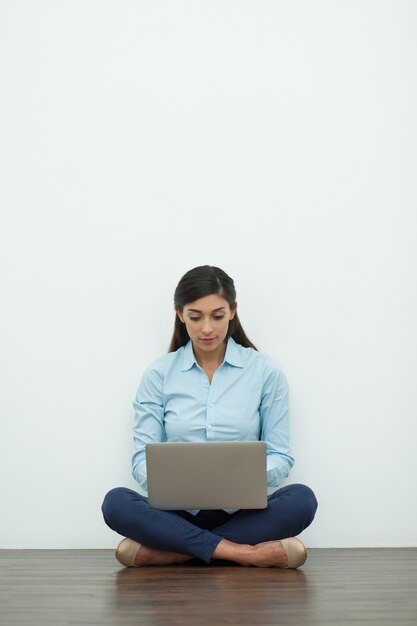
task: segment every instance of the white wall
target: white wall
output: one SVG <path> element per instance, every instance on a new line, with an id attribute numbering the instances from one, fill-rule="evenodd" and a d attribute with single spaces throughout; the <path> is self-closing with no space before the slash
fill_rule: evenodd
<path id="1" fill-rule="evenodd" d="M 416 277 L 417 4 L 409 0 L 305 1 L 220 0 L 200 1 L 3 0 L 0 5 L 1 85 L 1 351 L 0 548 L 74 548 L 115 546 L 119 538 L 103 524 L 99 507 L 106 491 L 115 485 L 135 486 L 130 474 L 132 403 L 144 366 L 167 350 L 174 319 L 172 297 L 177 281 L 189 268 L 206 263 L 222 266 L 236 281 L 240 316 L 250 339 L 280 362 L 290 383 L 293 445 L 297 461 L 290 479 L 312 485 L 321 504 L 314 524 L 303 536 L 311 547 L 396 546 L 417 545 L 417 506 Z"/>

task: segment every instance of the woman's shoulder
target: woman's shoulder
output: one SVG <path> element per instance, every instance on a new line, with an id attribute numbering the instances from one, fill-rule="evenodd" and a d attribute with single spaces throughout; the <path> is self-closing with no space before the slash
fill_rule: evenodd
<path id="1" fill-rule="evenodd" d="M 252 350 L 251 358 L 253 359 L 256 364 L 257 368 L 261 375 L 264 384 L 269 385 L 274 381 L 278 382 L 280 380 L 287 381 L 280 361 L 269 353 L 261 351 Z"/>
<path id="2" fill-rule="evenodd" d="M 145 373 L 152 372 L 156 372 L 161 374 L 165 374 L 171 367 L 178 363 L 182 361 L 185 346 L 181 347 L 175 351 L 164 354 L 151 361 L 149 365 L 145 369 Z"/>
<path id="3" fill-rule="evenodd" d="M 276 370 L 282 370 L 281 365 L 279 361 L 268 353 L 264 352 L 260 350 L 256 350 L 250 347 L 245 347 L 239 344 L 236 344 L 239 351 L 243 358 L 247 360 L 247 362 L 255 362 L 259 365 L 263 366 L 265 369 Z"/>
<path id="4" fill-rule="evenodd" d="M 258 352 L 258 358 L 265 376 L 279 376 L 283 375 L 283 372 L 281 364 L 276 358 L 265 352 Z"/>
<path id="5" fill-rule="evenodd" d="M 172 368 L 178 369 L 178 359 L 181 358 L 181 347 L 179 350 L 165 354 L 153 360 L 146 366 L 142 372 L 138 389 L 137 395 L 142 393 L 146 390 L 151 389 L 153 393 L 157 390 L 159 391 L 163 388 L 165 379 Z"/>
<path id="6" fill-rule="evenodd" d="M 281 372 L 282 368 L 281 363 L 274 357 L 268 353 L 262 352 L 258 352 L 258 357 L 261 361 L 266 369 L 276 370 L 280 370 Z"/>
<path id="7" fill-rule="evenodd" d="M 279 361 L 268 353 L 234 343 L 234 348 L 242 361 L 242 365 L 255 366 L 257 372 L 261 374 L 263 380 L 265 381 L 271 378 L 279 378 L 280 376 L 284 376 L 283 370 Z"/>

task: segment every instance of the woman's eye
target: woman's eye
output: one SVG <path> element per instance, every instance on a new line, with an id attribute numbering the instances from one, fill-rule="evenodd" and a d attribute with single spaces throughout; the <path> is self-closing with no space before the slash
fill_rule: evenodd
<path id="1" fill-rule="evenodd" d="M 214 320 L 219 321 L 223 319 L 224 318 L 223 314 L 222 316 L 213 316 L 213 318 Z M 200 320 L 202 318 L 198 317 L 189 317 L 190 320 L 195 322 Z"/>

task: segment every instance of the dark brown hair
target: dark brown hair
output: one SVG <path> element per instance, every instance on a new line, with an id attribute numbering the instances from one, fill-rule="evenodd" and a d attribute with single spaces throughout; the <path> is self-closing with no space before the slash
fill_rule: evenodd
<path id="1" fill-rule="evenodd" d="M 233 279 L 226 274 L 223 270 L 217 267 L 208 265 L 196 267 L 188 271 L 181 279 L 178 284 L 174 294 L 174 309 L 182 311 L 184 306 L 198 299 L 209 295 L 216 294 L 226 299 L 231 309 L 236 309 L 236 292 Z M 237 343 L 245 347 L 250 347 L 257 350 L 255 346 L 247 337 L 241 325 L 240 321 L 236 312 L 232 320 L 230 320 L 226 340 L 231 336 Z M 185 325 L 176 313 L 175 320 L 174 330 L 168 352 L 172 352 L 187 344 L 190 338 L 187 332 Z"/>

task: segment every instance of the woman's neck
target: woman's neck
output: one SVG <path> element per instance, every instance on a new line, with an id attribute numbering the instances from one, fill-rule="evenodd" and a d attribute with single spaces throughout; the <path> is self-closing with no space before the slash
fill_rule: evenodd
<path id="1" fill-rule="evenodd" d="M 198 364 L 205 370 L 213 370 L 220 366 L 224 360 L 226 349 L 226 344 L 224 341 L 219 348 L 212 352 L 206 352 L 201 350 L 193 345 L 193 351 L 196 358 Z"/>

